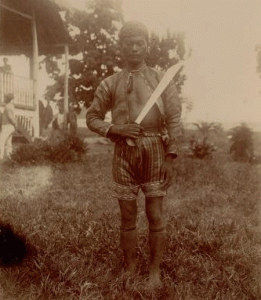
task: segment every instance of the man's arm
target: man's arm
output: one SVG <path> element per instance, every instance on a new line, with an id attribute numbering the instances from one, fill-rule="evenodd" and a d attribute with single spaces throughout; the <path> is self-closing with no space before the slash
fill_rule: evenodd
<path id="1" fill-rule="evenodd" d="M 90 130 L 95 132 L 104 137 L 106 137 L 109 130 L 112 125 L 111 123 L 107 122 L 104 121 L 106 113 L 111 109 L 111 95 L 110 90 L 108 84 L 107 85 L 105 81 L 102 81 L 98 87 L 94 95 L 94 99 L 91 105 L 86 114 L 86 123 L 88 127 Z"/>
<path id="2" fill-rule="evenodd" d="M 96 91 L 94 97 L 94 101 L 89 109 L 86 114 L 86 123 L 89 129 L 97 133 L 102 136 L 110 138 L 115 142 L 121 137 L 127 137 L 135 139 L 139 136 L 142 129 L 141 125 L 135 124 L 129 124 L 115 125 L 104 121 L 107 111 L 112 108 L 112 96 L 110 93 L 110 89 L 107 83 L 104 80 L 99 86 Z"/>
<path id="3" fill-rule="evenodd" d="M 162 183 L 162 188 L 166 189 L 170 187 L 172 183 L 174 175 L 174 161 L 178 154 L 179 150 L 179 137 L 181 133 L 180 119 L 181 117 L 181 103 L 176 86 L 173 79 L 166 89 L 162 96 L 164 105 L 165 117 L 165 121 L 169 137 L 169 141 L 166 150 L 166 154 L 165 161 L 162 167 L 162 173 L 166 176 L 164 181 Z"/>
<path id="4" fill-rule="evenodd" d="M 166 155 L 171 158 L 177 157 L 179 150 L 179 138 L 181 134 L 181 126 L 180 121 L 182 108 L 180 99 L 176 85 L 173 80 L 172 80 L 164 92 L 162 96 L 163 100 L 165 116 L 165 120 L 167 131 L 169 136 L 169 140 L 166 151 Z"/>
<path id="5" fill-rule="evenodd" d="M 13 107 L 9 107 L 7 104 L 6 109 L 6 111 L 7 117 L 10 123 L 15 127 L 16 127 L 16 120 L 15 118 L 14 111 Z"/>

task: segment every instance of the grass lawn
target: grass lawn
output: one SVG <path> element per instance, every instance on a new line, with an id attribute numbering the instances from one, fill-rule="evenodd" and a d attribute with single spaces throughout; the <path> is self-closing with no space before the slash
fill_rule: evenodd
<path id="1" fill-rule="evenodd" d="M 138 218 L 139 238 L 138 244 L 139 264 L 137 275 L 128 286 L 122 275 L 123 260 L 119 242 L 119 232 L 120 218 L 118 204 L 110 196 L 112 153 L 112 144 L 104 145 L 104 152 L 99 155 L 88 155 L 83 162 L 63 164 L 25 167 L 13 167 L 2 165 L 0 183 L 1 197 L 0 202 L 1 220 L 12 224 L 15 230 L 22 232 L 27 240 L 29 252 L 20 265 L 0 269 L 0 299 L 10 300 L 85 299 L 148 299 L 203 300 L 207 299 L 234 300 L 261 299 L 261 262 L 260 183 L 261 166 L 234 162 L 227 156 L 227 143 L 220 141 L 220 146 L 211 160 L 196 160 L 182 155 L 175 161 L 177 170 L 175 183 L 170 189 L 165 201 L 165 215 L 167 234 L 167 245 L 162 264 L 162 275 L 164 287 L 156 291 L 147 290 L 146 280 L 148 273 L 148 227 L 144 212 L 144 200 L 143 195 L 138 196 L 139 212 Z"/>

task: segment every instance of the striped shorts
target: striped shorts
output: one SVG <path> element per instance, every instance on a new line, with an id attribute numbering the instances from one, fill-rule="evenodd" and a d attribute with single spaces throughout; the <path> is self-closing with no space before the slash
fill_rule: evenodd
<path id="1" fill-rule="evenodd" d="M 166 174 L 162 174 L 161 169 L 165 159 L 165 151 L 163 142 L 161 136 L 139 137 L 138 146 L 128 146 L 124 140 L 115 144 L 112 169 L 113 177 L 113 182 L 112 197 L 121 200 L 136 200 L 140 187 L 146 197 L 166 196 L 166 190 L 162 190 L 161 186 Z"/>

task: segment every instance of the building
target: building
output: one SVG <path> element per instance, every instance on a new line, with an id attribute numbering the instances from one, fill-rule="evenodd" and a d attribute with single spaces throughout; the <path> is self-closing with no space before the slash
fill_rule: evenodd
<path id="1" fill-rule="evenodd" d="M 15 113 L 17 120 L 17 125 L 18 131 L 30 141 L 35 137 L 39 136 L 39 87 L 40 82 L 38 74 L 39 72 L 39 55 L 58 54 L 65 53 L 67 70 L 68 75 L 68 60 L 69 46 L 72 42 L 59 13 L 61 9 L 54 0 L 1 0 L 0 5 L 0 56 L 24 55 L 30 58 L 30 74 L 29 78 L 20 77 L 8 72 L 0 71 L 0 108 L 3 108 L 4 102 L 4 93 L 13 93 L 15 97 Z M 64 76 L 66 81 L 65 88 L 65 100 L 68 100 L 68 76 Z"/>

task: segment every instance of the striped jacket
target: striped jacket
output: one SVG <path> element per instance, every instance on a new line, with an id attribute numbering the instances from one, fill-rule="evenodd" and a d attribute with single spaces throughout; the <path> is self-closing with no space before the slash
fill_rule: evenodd
<path id="1" fill-rule="evenodd" d="M 98 87 L 94 95 L 94 99 L 91 106 L 87 112 L 86 117 L 86 121 L 88 128 L 102 136 L 106 137 L 109 130 L 112 124 L 119 125 L 130 123 L 127 99 L 127 86 L 130 72 L 126 69 L 125 69 L 103 80 Z M 178 150 L 178 137 L 180 134 L 181 103 L 175 83 L 172 80 L 157 102 L 162 118 L 162 132 L 167 132 L 169 137 L 169 141 L 166 148 L 166 153 L 173 153 L 177 154 Z M 153 68 L 143 65 L 140 71 L 148 84 L 153 91 L 156 88 L 164 73 Z M 104 122 L 105 114 L 111 110 L 112 119 L 112 123 Z"/>

